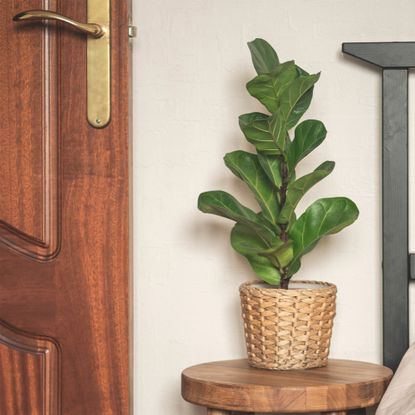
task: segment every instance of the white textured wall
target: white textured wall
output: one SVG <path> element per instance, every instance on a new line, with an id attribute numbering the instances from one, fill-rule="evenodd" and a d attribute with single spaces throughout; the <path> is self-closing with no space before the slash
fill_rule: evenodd
<path id="1" fill-rule="evenodd" d="M 358 222 L 340 234 L 326 239 L 304 259 L 298 278 L 328 280 L 338 285 L 339 293 L 331 356 L 381 362 L 380 175 L 380 75 L 377 70 L 346 57 L 340 53 L 342 41 L 414 40 L 415 2 L 408 0 L 216 0 L 134 0 L 134 14 L 139 36 L 134 43 L 134 205 L 135 315 L 135 408 L 138 415 L 197 415 L 205 412 L 182 401 L 180 394 L 180 373 L 183 368 L 200 362 L 243 357 L 245 353 L 239 312 L 238 285 L 254 276 L 244 260 L 231 250 L 228 239 L 231 222 L 197 212 L 196 201 L 201 190 L 226 189 L 251 206 L 252 201 L 244 188 L 223 165 L 222 158 L 226 152 L 249 147 L 239 130 L 237 120 L 239 114 L 259 109 L 259 104 L 247 94 L 244 84 L 254 76 L 246 42 L 256 37 L 264 37 L 277 49 L 281 60 L 296 59 L 297 63 L 312 72 L 323 71 L 307 117 L 324 120 L 329 136 L 322 145 L 302 162 L 300 172 L 308 172 L 324 160 L 336 160 L 336 171 L 307 194 L 300 210 L 317 197 L 347 195 L 357 202 L 361 212 Z M 411 180 L 415 182 L 415 173 L 412 169 Z"/>

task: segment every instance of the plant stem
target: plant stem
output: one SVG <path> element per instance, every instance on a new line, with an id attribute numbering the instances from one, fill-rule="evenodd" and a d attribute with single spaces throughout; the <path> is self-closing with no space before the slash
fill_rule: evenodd
<path id="1" fill-rule="evenodd" d="M 286 202 L 286 197 L 288 182 L 289 177 L 288 176 L 288 170 L 287 165 L 284 159 L 284 157 L 281 157 L 281 172 L 282 184 L 279 191 L 280 195 L 280 208 L 282 209 L 284 206 Z M 280 237 L 285 243 L 288 239 L 287 229 L 287 225 L 282 223 L 281 228 L 281 232 Z"/>
<path id="2" fill-rule="evenodd" d="M 284 278 L 281 280 L 280 287 L 282 289 L 288 289 L 289 281 L 289 279 L 288 278 Z"/>
<path id="3" fill-rule="evenodd" d="M 284 157 L 281 157 L 280 162 L 280 168 L 281 172 L 282 184 L 279 191 L 280 197 L 280 210 L 285 206 L 286 200 L 287 188 L 289 180 L 288 168 Z M 281 288 L 288 289 L 289 278 L 287 278 L 286 271 L 285 269 L 280 269 L 281 279 Z M 288 234 L 287 229 L 288 224 L 281 224 L 280 227 L 281 230 L 280 237 L 282 241 L 287 242 L 288 238 Z"/>

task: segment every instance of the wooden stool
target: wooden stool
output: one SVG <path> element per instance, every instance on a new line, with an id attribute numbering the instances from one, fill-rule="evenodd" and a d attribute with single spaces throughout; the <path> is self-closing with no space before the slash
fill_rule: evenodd
<path id="1" fill-rule="evenodd" d="M 322 368 L 304 370 L 276 371 L 256 369 L 249 366 L 246 359 L 206 363 L 185 369 L 182 374 L 182 396 L 186 401 L 206 407 L 209 415 L 228 415 L 235 411 L 245 413 L 263 412 L 268 413 L 306 413 L 319 412 L 332 415 L 365 414 L 365 409 L 376 405 L 380 400 L 392 376 L 392 370 L 383 366 L 369 363 L 345 360 L 329 360 L 328 365 Z"/>

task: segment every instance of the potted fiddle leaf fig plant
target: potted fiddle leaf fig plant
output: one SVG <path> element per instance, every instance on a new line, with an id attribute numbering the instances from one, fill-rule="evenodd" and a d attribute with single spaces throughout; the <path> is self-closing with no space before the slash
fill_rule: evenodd
<path id="1" fill-rule="evenodd" d="M 322 237 L 338 232 L 355 221 L 360 213 L 354 202 L 345 197 L 322 198 L 316 201 L 297 217 L 296 208 L 300 200 L 309 189 L 332 172 L 335 165 L 334 161 L 325 161 L 313 171 L 301 177 L 296 178 L 296 168 L 299 162 L 324 141 L 327 130 L 321 121 L 310 119 L 299 122 L 311 103 L 314 87 L 321 74 L 310 74 L 291 61 L 281 63 L 275 50 L 264 39 L 256 39 L 248 44 L 257 76 L 247 83 L 247 91 L 264 106 L 268 113 L 256 112 L 240 115 L 239 124 L 245 138 L 256 148 L 256 153 L 239 150 L 226 154 L 223 160 L 231 172 L 245 183 L 258 203 L 260 212 L 255 211 L 241 204 L 235 197 L 224 191 L 210 191 L 200 194 L 197 207 L 203 212 L 225 217 L 235 222 L 231 235 L 231 245 L 240 254 L 244 256 L 260 280 L 241 284 L 240 291 L 249 362 L 252 366 L 273 369 L 292 369 L 324 366 L 327 362 L 335 308 L 336 287 L 332 284 L 315 281 L 290 281 L 293 275 L 300 269 L 302 257 L 313 249 Z"/>

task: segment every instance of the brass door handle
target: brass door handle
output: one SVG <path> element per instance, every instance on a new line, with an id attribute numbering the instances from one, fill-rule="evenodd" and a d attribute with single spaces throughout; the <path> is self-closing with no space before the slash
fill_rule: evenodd
<path id="1" fill-rule="evenodd" d="M 44 10 L 29 10 L 19 13 L 13 17 L 14 22 L 56 20 L 67 24 L 73 28 L 86 34 L 87 39 L 87 118 L 89 123 L 96 128 L 104 128 L 109 124 L 111 115 L 111 5 L 111 0 L 86 0 L 87 6 L 87 21 L 91 23 L 82 23 L 52 11 Z"/>
<path id="2" fill-rule="evenodd" d="M 74 20 L 70 18 L 51 11 L 45 10 L 29 10 L 18 13 L 14 16 L 13 20 L 17 22 L 24 21 L 50 20 L 54 20 L 62 22 L 67 24 L 79 31 L 84 33 L 95 38 L 101 38 L 105 33 L 105 29 L 100 25 L 96 23 L 82 23 Z"/>

